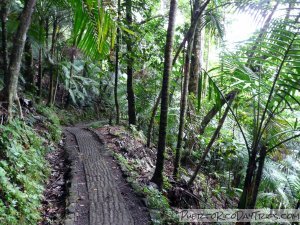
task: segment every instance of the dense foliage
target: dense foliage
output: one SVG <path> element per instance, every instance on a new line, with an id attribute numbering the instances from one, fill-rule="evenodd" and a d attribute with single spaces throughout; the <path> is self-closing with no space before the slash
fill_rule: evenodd
<path id="1" fill-rule="evenodd" d="M 120 1 L 72 0 L 52 1 L 48 0 L 8 1 L 1 2 L 2 42 L 1 73 L 3 89 L 0 96 L 7 104 L 3 105 L 3 121 L 8 124 L 1 127 L 1 161 L 0 170 L 1 182 L 8 185 L 0 186 L 1 214 L 7 215 L 5 223 L 13 224 L 17 221 L 33 221 L 39 219 L 36 210 L 45 176 L 39 168 L 44 162 L 43 158 L 45 151 L 39 138 L 34 137 L 32 129 L 15 118 L 23 116 L 19 97 L 23 96 L 39 104 L 36 109 L 49 117 L 50 121 L 46 122 L 51 138 L 57 142 L 60 138 L 58 118 L 50 118 L 56 110 L 65 124 L 72 123 L 79 119 L 108 118 L 110 124 L 122 124 L 142 133 L 147 137 L 147 146 L 157 148 L 157 158 L 151 181 L 158 185 L 156 190 L 143 189 L 155 206 L 162 193 L 175 193 L 194 199 L 185 204 L 185 197 L 181 202 L 163 197 L 161 204 L 166 206 L 210 208 L 214 207 L 251 208 L 259 207 L 282 208 L 300 208 L 300 150 L 299 146 L 300 84 L 300 37 L 299 2 L 291 0 L 215 1 L 205 0 L 173 0 L 169 1 L 127 0 Z M 256 22 L 257 31 L 245 41 L 235 45 L 226 43 L 226 34 L 233 32 L 229 21 L 232 14 L 246 15 Z M 171 152 L 170 160 L 174 163 L 171 172 L 165 168 L 165 151 Z M 23 206 L 26 199 L 32 199 L 27 208 Z M 19 36 L 27 37 L 22 41 L 15 42 Z M 119 157 L 123 164 L 127 160 Z"/>

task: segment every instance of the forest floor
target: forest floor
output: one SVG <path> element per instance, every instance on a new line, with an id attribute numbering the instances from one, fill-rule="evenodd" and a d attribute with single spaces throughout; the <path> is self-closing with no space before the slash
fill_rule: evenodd
<path id="1" fill-rule="evenodd" d="M 114 225 L 129 224 L 150 224 L 150 218 L 148 210 L 140 197 L 136 195 L 124 178 L 123 174 L 118 165 L 97 135 L 92 131 L 85 128 L 83 125 L 72 127 L 66 127 L 64 131 L 65 137 L 64 143 L 66 152 L 70 161 L 71 173 L 71 182 L 69 190 L 69 196 L 67 200 L 67 215 L 65 224 L 83 225 L 110 224 Z"/>
<path id="2" fill-rule="evenodd" d="M 172 185 L 174 182 L 172 177 L 173 165 L 172 161 L 173 153 L 171 149 L 167 148 L 164 174 L 167 178 L 164 184 L 163 192 L 158 191 L 156 185 L 150 182 L 155 166 L 156 150 L 154 146 L 148 148 L 143 133 L 134 128 L 127 128 L 123 126 L 113 126 L 107 125 L 107 120 L 89 123 L 83 123 L 64 128 L 63 149 L 59 148 L 48 156 L 48 160 L 52 166 L 51 178 L 44 194 L 45 198 L 43 210 L 43 222 L 39 225 L 48 225 L 47 220 L 63 225 L 71 225 L 110 224 L 115 225 L 122 224 L 150 224 L 157 220 L 162 224 L 177 224 L 178 220 L 177 211 L 183 208 L 202 208 L 209 204 L 213 205 L 217 208 L 227 208 L 222 204 L 226 201 L 213 195 L 210 200 L 204 198 L 203 202 L 197 197 L 199 193 L 205 193 L 206 188 L 200 186 L 194 190 L 190 190 L 177 185 Z M 207 177 L 205 183 L 211 186 L 211 190 L 215 190 L 214 179 Z"/>

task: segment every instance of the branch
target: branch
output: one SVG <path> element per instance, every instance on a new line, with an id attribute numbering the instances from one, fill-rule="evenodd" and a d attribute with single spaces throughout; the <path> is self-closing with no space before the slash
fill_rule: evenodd
<path id="1" fill-rule="evenodd" d="M 245 132 L 244 132 L 240 123 L 239 122 L 237 117 L 231 107 L 229 107 L 229 109 L 234 118 L 234 119 L 238 126 L 240 131 L 241 131 L 242 136 L 246 145 L 247 150 L 250 157 L 250 148 L 248 142 L 246 138 Z M 226 99 L 222 92 L 212 79 L 206 71 L 208 77 L 213 83 L 215 87 L 216 87 L 220 94 L 223 99 L 225 99 L 227 106 L 229 103 Z"/>
<path id="2" fill-rule="evenodd" d="M 268 150 L 268 152 L 269 152 L 281 145 L 289 141 L 298 137 L 300 137 L 300 133 L 296 135 L 295 135 L 280 142 Z"/>
<path id="3" fill-rule="evenodd" d="M 206 0 L 201 7 L 198 10 L 197 9 L 193 18 L 195 18 L 191 24 L 191 25 L 189 29 L 184 37 L 184 38 L 176 52 L 176 53 L 173 59 L 172 65 L 174 66 L 179 55 L 186 42 L 192 35 L 193 34 L 199 19 L 203 12 L 207 6 L 209 4 L 210 0 Z"/>
<path id="4" fill-rule="evenodd" d="M 169 16 L 167 15 L 157 15 L 155 16 L 154 16 L 145 20 L 144 20 L 136 24 L 138 25 L 142 25 L 146 23 L 151 21 L 152 20 L 159 18 L 163 18 Z"/>

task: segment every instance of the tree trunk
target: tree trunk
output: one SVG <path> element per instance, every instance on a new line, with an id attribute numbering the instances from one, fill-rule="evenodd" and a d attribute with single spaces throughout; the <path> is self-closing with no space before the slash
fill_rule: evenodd
<path id="1" fill-rule="evenodd" d="M 257 151 L 255 150 L 253 150 L 251 155 L 248 161 L 248 167 L 247 165 L 246 175 L 243 188 L 243 192 L 242 193 L 238 204 L 238 208 L 241 209 L 246 209 L 250 201 L 251 189 L 251 183 L 253 182 L 253 178 L 255 173 L 256 167 L 256 157 Z"/>
<path id="2" fill-rule="evenodd" d="M 120 117 L 118 97 L 118 82 L 119 64 L 119 59 L 120 41 L 120 29 L 118 26 L 117 30 L 116 45 L 116 54 L 115 71 L 115 80 L 114 91 L 114 95 L 116 114 L 116 124 L 118 125 L 120 121 Z M 118 0 L 118 16 L 117 21 L 120 22 L 121 12 L 121 0 Z"/>
<path id="3" fill-rule="evenodd" d="M 27 38 L 25 45 L 24 53 L 25 63 L 25 81 L 26 79 L 25 90 L 28 91 L 33 91 L 35 85 L 34 84 L 34 74 L 33 63 L 33 59 L 32 48 L 30 40 Z"/>
<path id="4" fill-rule="evenodd" d="M 192 53 L 191 60 L 190 78 L 189 87 L 189 93 L 193 93 L 195 97 L 196 95 L 197 97 L 198 89 L 198 83 L 199 77 L 201 70 L 201 22 L 199 21 L 195 21 L 196 25 L 194 36 L 194 40 Z M 199 10 L 200 6 L 200 0 L 196 0 L 194 4 L 194 9 L 192 21 L 193 24 L 193 21 L 198 19 L 199 18 L 195 18 L 196 11 Z"/>
<path id="5" fill-rule="evenodd" d="M 175 25 L 175 21 L 177 2 L 176 0 L 171 0 L 170 3 L 169 19 L 168 26 L 166 41 L 165 51 L 164 56 L 164 64 L 163 79 L 162 86 L 161 109 L 160 117 L 159 136 L 157 152 L 156 166 L 154 174 L 151 180 L 158 185 L 161 190 L 163 183 L 163 178 L 164 156 L 166 144 L 166 139 L 168 112 L 169 82 L 169 78 L 172 72 L 172 56 Z"/>
<path id="6" fill-rule="evenodd" d="M 131 37 L 128 36 L 126 39 L 127 47 L 127 90 L 128 110 L 128 114 L 129 124 L 131 124 L 135 125 L 136 123 L 135 101 L 135 99 L 133 87 L 133 53 L 132 46 L 133 46 L 132 42 Z M 132 23 L 132 0 L 126 0 L 126 19 L 130 30 Z"/>
<path id="7" fill-rule="evenodd" d="M 59 83 L 59 67 L 57 64 L 56 67 L 55 79 L 54 92 L 53 97 L 51 101 L 52 101 L 51 103 L 52 105 L 55 104 L 55 103 L 57 92 L 58 87 Z M 83 73 L 85 73 L 86 67 L 86 63 L 84 66 Z M 56 55 L 57 60 L 59 60 L 59 56 L 57 51 L 57 57 Z"/>
<path id="8" fill-rule="evenodd" d="M 259 187 L 262 177 L 265 159 L 266 158 L 267 150 L 266 146 L 262 146 L 260 151 L 260 155 L 258 163 L 258 168 L 256 171 L 256 162 L 257 150 L 253 150 L 251 156 L 249 160 L 245 178 L 243 190 L 238 206 L 239 209 L 254 209 L 255 207 L 256 201 L 258 194 Z M 238 222 L 237 225 L 250 225 L 250 222 Z"/>
<path id="9" fill-rule="evenodd" d="M 231 100 L 236 91 L 231 91 L 225 96 L 225 100 L 223 97 L 221 100 L 220 105 L 215 104 L 211 110 L 207 113 L 201 122 L 200 127 L 199 134 L 202 135 L 204 134 L 205 130 L 205 129 L 210 122 L 221 109 L 226 102 L 230 101 Z"/>
<path id="10" fill-rule="evenodd" d="M 186 34 L 185 34 L 183 39 L 178 48 L 175 54 L 173 64 L 174 65 L 181 51 L 185 45 L 186 41 L 190 38 L 189 37 L 193 35 L 197 24 L 197 21 L 200 17 L 207 6 L 210 2 L 212 0 L 207 0 L 200 6 L 199 10 L 196 13 L 194 17 L 195 19 L 189 28 L 189 29 Z"/>
<path id="11" fill-rule="evenodd" d="M 148 128 L 147 137 L 147 147 L 150 147 L 151 141 L 151 136 L 153 128 L 154 122 L 154 121 L 156 114 L 161 98 L 162 93 L 161 90 L 157 98 L 156 99 L 155 103 L 153 107 L 151 116 Z"/>
<path id="12" fill-rule="evenodd" d="M 258 168 L 256 173 L 256 177 L 254 181 L 253 182 L 253 189 L 251 203 L 250 201 L 249 207 L 250 209 L 254 209 L 255 207 L 256 201 L 258 194 L 258 192 L 262 177 L 263 173 L 264 164 L 267 152 L 267 147 L 265 146 L 263 146 L 260 151 L 260 155 L 258 163 Z"/>
<path id="13" fill-rule="evenodd" d="M 202 155 L 197 167 L 193 175 L 188 183 L 188 186 L 191 186 L 193 183 L 204 161 L 206 157 L 218 136 L 221 129 L 223 125 L 228 113 L 233 102 L 237 94 L 237 92 L 235 92 L 235 93 L 232 97 L 232 98 L 229 102 L 225 110 L 223 115 L 220 120 L 218 125 L 211 139 Z"/>
<path id="14" fill-rule="evenodd" d="M 16 100 L 17 94 L 18 80 L 20 69 L 21 61 L 27 34 L 31 21 L 31 18 L 36 1 L 37 0 L 27 0 L 21 15 L 20 17 L 20 21 L 18 27 L 18 28 L 14 37 L 13 45 L 11 53 L 9 66 L 8 71 L 9 78 L 8 83 L 7 93 L 8 99 L 8 109 L 9 119 L 13 118 L 12 117 L 12 108 L 15 98 Z"/>
<path id="15" fill-rule="evenodd" d="M 41 100 L 42 96 L 42 85 L 43 69 L 43 58 L 42 56 L 43 54 L 41 46 L 39 49 L 38 62 L 38 94 L 37 92 L 38 96 L 38 102 L 40 103 L 42 99 Z"/>
<path id="16" fill-rule="evenodd" d="M 177 141 L 176 151 L 174 163 L 174 168 L 173 175 L 176 180 L 178 177 L 178 173 L 180 165 L 180 161 L 182 144 L 183 135 L 185 124 L 185 119 L 187 106 L 188 94 L 189 81 L 190 77 L 189 78 L 190 72 L 190 65 L 191 54 L 193 43 L 193 37 L 188 41 L 188 45 L 186 55 L 185 64 L 184 75 L 183 88 L 181 98 L 180 108 L 180 112 L 179 127 Z"/>
<path id="17" fill-rule="evenodd" d="M 8 7 L 8 2 L 7 0 L 3 0 L 1 3 L 1 16 L 2 38 L 2 58 L 3 62 L 2 66 L 4 77 L 4 86 L 7 86 L 8 84 L 8 58 L 7 39 L 7 25 Z"/>
<path id="18" fill-rule="evenodd" d="M 54 63 L 54 54 L 57 36 L 57 28 L 58 24 L 57 23 L 57 19 L 56 15 L 54 15 L 53 22 L 52 40 L 51 43 L 50 56 L 51 60 L 50 61 L 49 80 L 49 84 L 48 101 L 48 105 L 51 106 L 52 106 L 52 101 L 54 94 Z"/>
<path id="19" fill-rule="evenodd" d="M 50 49 L 49 48 L 49 18 L 47 15 L 45 22 L 45 40 L 46 50 Z"/>

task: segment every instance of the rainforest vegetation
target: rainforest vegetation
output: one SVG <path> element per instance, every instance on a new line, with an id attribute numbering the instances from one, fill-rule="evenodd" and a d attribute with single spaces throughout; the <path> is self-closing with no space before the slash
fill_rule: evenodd
<path id="1" fill-rule="evenodd" d="M 148 177 L 139 188 L 150 199 L 149 208 L 163 210 L 155 223 L 177 224 L 176 209 L 185 208 L 228 208 L 251 209 L 255 208 L 300 209 L 300 2 L 295 0 L 105 0 L 0 0 L 1 13 L 0 104 L 0 224 L 38 224 L 41 219 L 41 205 L 46 182 L 50 174 L 50 167 L 45 155 L 57 148 L 62 136 L 62 127 L 80 122 L 105 119 L 110 126 L 122 127 L 140 138 L 146 151 L 154 151 Z M 142 172 L 129 163 L 125 155 L 116 154 L 116 158 L 128 172 L 135 169 L 137 174 Z M 241 41 L 237 38 L 246 32 L 250 21 L 256 29 Z M 250 20 L 244 24 L 245 16 Z"/>

